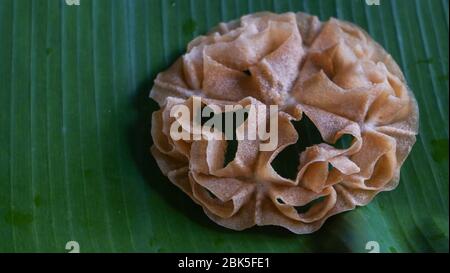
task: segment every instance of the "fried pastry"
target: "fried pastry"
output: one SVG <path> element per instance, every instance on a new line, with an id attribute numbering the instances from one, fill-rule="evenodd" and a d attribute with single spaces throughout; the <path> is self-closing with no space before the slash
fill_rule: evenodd
<path id="1" fill-rule="evenodd" d="M 257 225 L 277 225 L 299 234 L 311 233 L 320 228 L 328 217 L 367 204 L 380 192 L 394 189 L 398 185 L 401 167 L 415 142 L 418 129 L 418 107 L 401 71 L 391 56 L 365 32 L 353 24 L 332 18 L 326 22 L 320 22 L 317 17 L 302 13 L 275 14 L 266 12 L 247 15 L 228 23 L 222 23 L 205 36 L 200 36 L 189 43 L 186 53 L 167 70 L 157 76 L 149 96 L 158 103 L 161 109 L 153 113 L 151 131 L 154 144 L 150 150 L 163 174 L 202 207 L 208 217 L 220 225 L 235 230 L 241 230 Z M 183 105 L 191 109 L 193 97 L 201 97 L 204 107 L 214 104 L 220 108 L 226 105 L 278 105 L 278 144 L 272 151 L 262 151 L 259 145 L 261 140 L 242 139 L 237 141 L 237 147 L 233 160 L 224 163 L 229 141 L 220 139 L 174 140 L 170 134 L 170 127 L 176 119 L 169 113 L 174 106 Z M 273 160 L 287 147 L 301 141 L 293 123 L 306 117 L 311 120 L 325 142 L 310 146 L 297 155 L 299 160 L 296 177 L 292 178 L 282 177 L 273 167 Z M 338 148 L 332 145 L 345 135 L 350 135 L 353 139 L 348 147 Z M 259 127 L 245 122 L 240 126 L 247 130 L 255 130 Z M 187 123 L 179 126 L 192 134 Z"/>

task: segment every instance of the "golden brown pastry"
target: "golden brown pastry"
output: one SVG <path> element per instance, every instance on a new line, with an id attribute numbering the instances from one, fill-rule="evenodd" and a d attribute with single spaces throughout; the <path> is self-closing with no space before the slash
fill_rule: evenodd
<path id="1" fill-rule="evenodd" d="M 322 23 L 316 17 L 303 13 L 256 13 L 228 23 L 222 23 L 207 35 L 196 38 L 188 46 L 187 52 L 167 70 L 158 75 L 150 95 L 162 108 L 153 114 L 152 123 L 153 146 L 151 151 L 164 175 L 199 204 L 213 221 L 230 229 L 241 230 L 256 225 L 279 225 L 299 234 L 312 232 L 320 228 L 329 216 L 367 204 L 378 192 L 394 189 L 398 184 L 401 166 L 413 146 L 418 128 L 418 109 L 413 94 L 409 91 L 402 72 L 390 55 L 357 26 L 334 18 Z M 169 134 L 170 126 L 174 121 L 169 112 L 174 105 L 192 105 L 192 96 L 200 96 L 204 104 L 278 105 L 278 145 L 274 151 L 260 151 L 258 140 L 239 140 L 235 157 L 230 163 L 224 164 L 227 140 L 173 140 Z M 300 140 L 292 122 L 300 120 L 306 115 L 319 130 L 324 142 L 307 148 L 299 156 L 298 174 L 294 180 L 283 177 L 273 169 L 272 162 L 282 150 Z M 339 149 L 331 145 L 344 135 L 351 135 L 353 140 L 347 149 Z M 312 203 L 305 212 L 295 209 Z M 251 131 L 249 124 L 244 122 L 243 126 Z"/>

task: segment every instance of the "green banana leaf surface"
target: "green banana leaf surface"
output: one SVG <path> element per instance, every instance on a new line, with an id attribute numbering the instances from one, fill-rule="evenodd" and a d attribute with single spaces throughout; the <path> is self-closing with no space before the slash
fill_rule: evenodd
<path id="1" fill-rule="evenodd" d="M 381 252 L 449 252 L 449 206 L 448 129 L 449 83 L 448 65 L 449 9 L 447 0 L 383 0 L 378 1 L 346 0 L 277 1 L 271 0 L 79 0 L 0 0 L 0 252 L 69 252 L 73 240 L 81 252 L 367 252 L 368 243 L 375 240 Z M 151 113 L 159 107 L 148 96 L 156 74 L 165 69 L 184 52 L 189 41 L 222 21 L 228 21 L 249 13 L 266 10 L 275 12 L 302 11 L 316 15 L 322 20 L 334 17 L 350 21 L 362 27 L 392 55 L 402 69 L 417 99 L 420 111 L 420 132 L 412 151 L 402 168 L 400 185 L 394 191 L 381 193 L 368 205 L 333 217 L 317 232 L 307 235 L 297 235 L 279 227 L 256 227 L 239 232 L 220 227 L 207 218 L 200 207 L 196 205 L 161 173 L 149 151 L 152 141 L 150 134 Z"/>

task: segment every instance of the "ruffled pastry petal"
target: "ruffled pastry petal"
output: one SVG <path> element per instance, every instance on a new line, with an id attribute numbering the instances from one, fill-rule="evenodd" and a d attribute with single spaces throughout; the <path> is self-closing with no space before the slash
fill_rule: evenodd
<path id="1" fill-rule="evenodd" d="M 150 150 L 158 165 L 164 175 L 166 175 L 171 171 L 184 167 L 187 165 L 187 160 L 186 160 L 182 157 L 176 158 L 178 157 L 173 157 L 163 153 L 158 149 L 157 150 L 156 146 L 152 146 Z"/>
<path id="2" fill-rule="evenodd" d="M 297 29 L 291 25 L 291 33 L 284 43 L 264 58 L 256 65 L 249 69 L 253 77 L 257 87 L 260 91 L 259 95 L 263 101 L 267 103 L 284 104 L 288 92 L 291 88 L 298 74 L 298 70 L 300 67 L 300 61 L 304 54 L 303 49 L 297 45 L 302 43 L 301 37 Z"/>
<path id="3" fill-rule="evenodd" d="M 410 152 L 414 143 L 416 142 L 416 133 L 389 126 L 377 127 L 377 131 L 393 138 L 396 140 L 396 150 L 397 164 L 401 166 Z"/>
<path id="4" fill-rule="evenodd" d="M 189 167 L 183 167 L 169 172 L 167 175 L 170 181 L 179 188 L 190 197 L 197 203 L 199 203 L 194 196 L 193 193 L 190 181 L 188 175 L 189 171 Z"/>
<path id="5" fill-rule="evenodd" d="M 255 185 L 250 183 L 245 183 L 237 179 L 231 178 L 219 178 L 212 176 L 204 175 L 193 172 L 189 173 L 193 195 L 199 203 L 212 213 L 223 218 L 229 218 L 238 212 L 242 206 L 244 204 L 251 198 Z"/>
<path id="6" fill-rule="evenodd" d="M 355 205 L 344 190 L 340 187 L 329 187 L 319 194 L 305 191 L 304 189 L 287 189 L 276 193 L 272 198 L 276 197 L 277 199 L 285 200 L 294 204 L 303 204 L 303 206 L 318 200 L 319 202 L 310 206 L 306 213 L 298 213 L 294 206 L 285 204 L 280 204 L 280 200 L 272 200 L 262 203 L 261 209 L 262 213 L 260 225 L 275 225 L 282 226 L 295 233 L 300 234 L 306 234 L 311 233 L 319 229 L 330 216 L 349 210 L 353 209 Z"/>
<path id="7" fill-rule="evenodd" d="M 239 28 L 236 22 L 232 23 L 232 27 L 223 24 L 218 31 L 208 36 L 199 38 L 190 43 L 188 47 L 188 53 L 165 74 L 157 79 L 152 97 L 158 101 L 162 101 L 164 96 L 159 91 L 161 86 L 171 87 L 170 95 L 187 98 L 186 93 L 199 94 L 198 90 L 202 90 L 203 95 L 216 99 L 238 100 L 250 95 L 266 103 L 282 104 L 297 75 L 301 60 L 304 54 L 303 48 L 298 46 L 302 41 L 297 24 L 295 15 L 291 13 L 281 16 L 268 13 L 242 17 Z M 176 86 L 165 85 L 170 77 L 176 78 Z"/>
<path id="8" fill-rule="evenodd" d="M 283 149 L 292 144 L 296 143 L 298 139 L 298 135 L 294 127 L 291 122 L 293 120 L 299 120 L 302 116 L 295 117 L 283 112 L 278 113 L 278 140 L 276 149 L 272 151 L 261 151 L 259 156 L 257 168 L 258 172 L 257 173 L 259 180 L 268 181 L 274 183 L 289 184 L 293 184 L 297 183 L 281 176 L 275 171 L 271 164 L 275 158 Z"/>
<path id="9" fill-rule="evenodd" d="M 351 48 L 358 57 L 368 56 L 372 56 L 373 52 L 373 41 L 365 35 L 364 31 L 352 24 L 338 20 L 334 18 L 332 18 L 324 24 L 320 32 L 314 40 L 311 46 L 311 50 L 316 51 L 322 51 L 330 48 L 334 46 L 340 42 L 343 42 Z"/>
<path id="10" fill-rule="evenodd" d="M 190 89 L 184 77 L 183 65 L 182 60 L 179 59 L 166 71 L 159 74 L 158 75 L 154 82 L 154 85 L 150 93 L 150 97 L 158 103 L 161 107 L 165 104 L 165 100 L 169 97 L 184 98 L 188 98 L 192 96 L 201 96 L 201 92 L 198 90 Z"/>
<path id="11" fill-rule="evenodd" d="M 271 199 L 274 204 L 283 214 L 292 219 L 306 223 L 311 223 L 321 219 L 325 216 L 330 209 L 332 209 L 336 201 L 336 193 L 332 187 L 328 187 L 317 193 L 301 187 L 292 187 L 281 186 L 277 187 L 273 187 L 270 193 Z M 299 209 L 311 203 L 316 200 L 320 201 L 312 205 L 304 211 L 300 212 L 297 211 L 296 206 Z"/>
<path id="12" fill-rule="evenodd" d="M 329 143 L 334 143 L 345 134 L 352 135 L 355 140 L 348 149 L 338 149 L 326 144 L 321 144 L 308 147 L 305 151 L 298 155 L 300 159 L 297 177 L 294 181 L 280 176 L 273 168 L 271 164 L 278 154 L 286 147 L 299 141 L 297 133 L 291 121 L 301 119 L 282 112 L 279 116 L 279 132 L 278 147 L 272 152 L 262 152 L 260 156 L 258 166 L 260 179 L 270 181 L 276 183 L 286 183 L 296 185 L 300 183 L 303 187 L 307 188 L 316 192 L 321 192 L 323 188 L 338 182 L 342 179 L 339 177 L 343 174 L 348 175 L 360 172 L 360 168 L 347 157 L 360 149 L 362 141 L 358 125 L 350 120 L 333 115 L 310 106 L 302 105 L 299 108 L 309 117 L 319 130 L 323 139 Z M 330 171 L 330 166 L 334 168 Z"/>
<path id="13" fill-rule="evenodd" d="M 221 217 L 212 212 L 207 208 L 203 207 L 205 213 L 211 220 L 224 227 L 235 230 L 243 230 L 251 227 L 257 224 L 256 217 L 255 218 L 256 203 L 254 198 L 250 198 L 246 203 L 242 205 L 240 209 L 232 216 L 227 218 Z"/>
<path id="14" fill-rule="evenodd" d="M 299 31 L 303 40 L 305 47 L 309 47 L 315 39 L 322 27 L 322 23 L 320 21 L 317 16 L 313 16 L 302 12 L 298 12 L 297 14 L 296 12 L 296 19 Z"/>
<path id="15" fill-rule="evenodd" d="M 394 138 L 388 136 L 375 131 L 365 131 L 363 134 L 363 144 L 359 152 L 351 156 L 351 160 L 356 163 L 361 170 L 359 173 L 347 178 L 348 180 L 342 183 L 362 189 L 377 190 L 382 188 L 394 178 L 398 167 L 396 153 L 396 142 Z"/>
<path id="16" fill-rule="evenodd" d="M 328 112 L 344 117 L 356 122 L 362 122 L 371 104 L 376 98 L 380 90 L 345 90 L 338 86 L 330 80 L 324 72 L 320 71 L 314 76 L 305 82 L 302 86 L 296 85 L 293 90 L 294 95 L 300 103 L 316 107 Z"/>

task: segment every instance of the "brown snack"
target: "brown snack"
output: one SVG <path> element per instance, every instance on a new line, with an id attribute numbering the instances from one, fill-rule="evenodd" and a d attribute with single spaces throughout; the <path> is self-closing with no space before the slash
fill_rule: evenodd
<path id="1" fill-rule="evenodd" d="M 418 109 L 414 96 L 408 88 L 401 70 L 390 55 L 365 32 L 355 25 L 335 19 L 322 23 L 316 17 L 303 13 L 293 14 L 256 13 L 228 23 L 222 23 L 206 36 L 197 37 L 188 46 L 187 53 L 180 58 L 166 71 L 159 74 L 150 95 L 162 108 L 153 113 L 152 124 L 153 147 L 151 151 L 164 175 L 199 204 L 213 221 L 230 229 L 241 230 L 256 225 L 278 225 L 300 234 L 313 232 L 321 227 L 327 217 L 368 204 L 377 193 L 394 189 L 398 184 L 401 166 L 412 148 L 418 129 Z M 260 151 L 258 140 L 239 140 L 235 158 L 224 166 L 227 140 L 173 140 L 168 132 L 175 119 L 169 115 L 173 105 L 192 106 L 192 96 L 200 96 L 204 104 L 227 105 L 278 105 L 278 147 L 273 151 Z M 305 115 L 315 124 L 325 142 L 308 148 L 299 155 L 300 161 L 296 178 L 290 179 L 280 176 L 272 166 L 273 159 L 289 145 L 301 141 L 291 121 L 299 121 Z M 339 149 L 332 146 L 342 135 L 350 135 L 354 138 L 349 148 Z M 311 203 L 315 203 L 307 211 L 299 212 L 295 208 Z M 244 121 L 242 128 L 256 130 Z M 189 123 L 181 125 L 189 132 Z"/>

